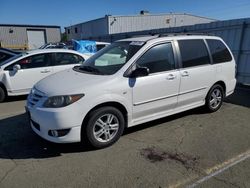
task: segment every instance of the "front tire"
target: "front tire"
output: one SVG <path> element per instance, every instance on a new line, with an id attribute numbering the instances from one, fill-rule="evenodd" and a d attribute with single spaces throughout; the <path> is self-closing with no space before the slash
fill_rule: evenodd
<path id="1" fill-rule="evenodd" d="M 4 89 L 0 86 L 0 103 L 4 101 L 6 98 L 6 94 Z"/>
<path id="2" fill-rule="evenodd" d="M 206 109 L 210 112 L 214 112 L 218 110 L 219 110 L 222 105 L 224 96 L 224 90 L 222 86 L 217 84 L 213 86 L 210 90 L 206 98 L 206 103 L 205 105 Z"/>
<path id="3" fill-rule="evenodd" d="M 88 122 L 84 130 L 85 130 L 85 135 L 87 140 L 93 147 L 98 148 L 104 148 L 113 144 L 119 139 L 123 132 L 125 126 L 125 122 L 123 114 L 116 108 L 112 107 L 102 107 L 100 108 L 95 110 L 90 113 Z"/>

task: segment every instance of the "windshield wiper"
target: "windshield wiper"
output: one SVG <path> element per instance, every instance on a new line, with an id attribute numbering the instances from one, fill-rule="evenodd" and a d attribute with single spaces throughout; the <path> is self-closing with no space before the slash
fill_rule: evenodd
<path id="1" fill-rule="evenodd" d="M 80 66 L 79 69 L 84 71 L 91 72 L 100 73 L 100 71 L 96 68 L 89 66 Z"/>
<path id="2" fill-rule="evenodd" d="M 89 66 L 76 66 L 72 68 L 74 69 L 73 70 L 77 71 L 78 72 L 87 72 L 88 73 L 101 75 L 105 75 L 106 74 L 102 72 L 96 68 Z"/>

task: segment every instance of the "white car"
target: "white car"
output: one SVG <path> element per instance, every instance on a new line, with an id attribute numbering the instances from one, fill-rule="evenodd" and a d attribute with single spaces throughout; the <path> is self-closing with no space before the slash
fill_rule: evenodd
<path id="1" fill-rule="evenodd" d="M 0 64 L 0 102 L 4 101 L 7 96 L 12 96 L 23 95 L 28 94 L 35 83 L 49 75 L 67 69 L 71 68 L 78 64 L 82 64 L 89 56 L 82 54 L 72 50 L 58 49 L 45 49 L 41 50 L 35 50 L 24 53 L 19 54 L 1 63 Z"/>
<path id="2" fill-rule="evenodd" d="M 52 142 L 61 143 L 86 141 L 96 148 L 102 148 L 110 145 L 117 141 L 125 128 L 137 125 L 204 105 L 211 112 L 215 112 L 221 107 L 223 98 L 233 93 L 236 85 L 235 72 L 235 61 L 231 52 L 221 38 L 212 36 L 194 35 L 182 35 L 178 36 L 170 35 L 168 36 L 156 36 L 126 39 L 118 41 L 105 48 L 90 58 L 81 66 L 49 76 L 36 84 L 29 95 L 27 100 L 26 109 L 29 116 L 32 129 L 43 138 Z"/>

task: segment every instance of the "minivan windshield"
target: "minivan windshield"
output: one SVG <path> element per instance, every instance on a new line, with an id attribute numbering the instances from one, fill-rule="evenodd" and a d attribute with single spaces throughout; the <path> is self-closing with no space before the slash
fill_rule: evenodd
<path id="1" fill-rule="evenodd" d="M 74 67 L 74 70 L 78 72 L 82 72 L 91 74 L 110 75 L 111 75 L 117 72 L 121 67 L 127 63 L 130 59 L 145 43 L 145 42 L 122 41 L 121 41 L 112 44 L 104 48 L 91 57 L 82 64 L 84 65 Z"/>

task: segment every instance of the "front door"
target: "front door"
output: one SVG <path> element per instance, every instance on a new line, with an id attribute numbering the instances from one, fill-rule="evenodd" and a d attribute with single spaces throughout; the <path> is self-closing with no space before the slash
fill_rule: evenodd
<path id="1" fill-rule="evenodd" d="M 149 68 L 149 75 L 147 76 L 131 79 L 133 87 L 132 91 L 133 93 L 133 116 L 134 124 L 142 122 L 147 120 L 154 119 L 170 111 L 174 110 L 177 104 L 177 99 L 180 81 L 180 77 L 179 72 L 176 68 L 175 60 L 171 41 L 165 43 L 159 44 L 152 47 L 143 54 L 136 63 L 136 66 L 145 67 Z"/>
<path id="2" fill-rule="evenodd" d="M 34 84 L 49 75 L 53 73 L 53 67 L 51 66 L 51 62 L 50 60 L 51 54 L 47 53 L 48 54 L 43 54 L 33 55 L 22 59 L 12 64 L 5 68 L 5 75 L 7 79 L 8 86 L 7 89 L 10 94 L 27 94 Z M 17 64 L 20 65 L 22 69 L 18 70 L 13 70 L 13 66 Z"/>

